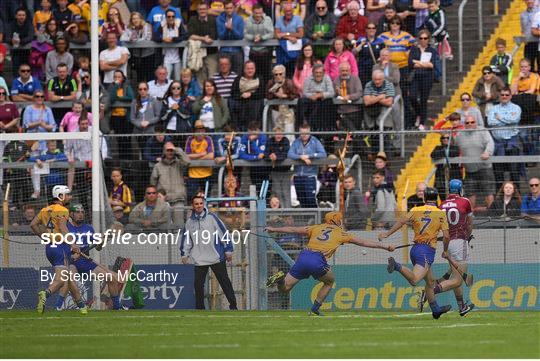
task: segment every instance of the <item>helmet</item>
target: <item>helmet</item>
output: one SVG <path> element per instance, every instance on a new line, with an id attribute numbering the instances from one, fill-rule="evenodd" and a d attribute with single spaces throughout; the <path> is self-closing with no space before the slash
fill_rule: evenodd
<path id="1" fill-rule="evenodd" d="M 73 212 L 77 212 L 81 211 L 84 212 L 84 208 L 82 204 L 78 203 L 75 203 L 77 204 L 73 204 L 70 208 L 70 211 Z"/>
<path id="2" fill-rule="evenodd" d="M 63 185 L 57 185 L 53 187 L 52 192 L 52 197 L 61 201 L 64 201 L 64 196 L 65 194 L 69 194 L 71 192 L 69 188 L 67 186 Z"/>
<path id="3" fill-rule="evenodd" d="M 434 188 L 430 187 L 427 187 L 424 192 L 424 199 L 425 203 L 430 202 L 437 202 L 438 195 L 438 191 Z"/>
<path id="4" fill-rule="evenodd" d="M 343 217 L 341 212 L 331 211 L 333 212 L 326 213 L 326 214 L 324 218 L 325 223 L 332 224 L 336 225 L 341 227 L 342 223 Z"/>
<path id="5" fill-rule="evenodd" d="M 462 189 L 463 184 L 461 180 L 457 179 L 451 179 L 449 183 L 449 193 L 452 194 L 457 194 L 462 195 L 463 187 Z"/>

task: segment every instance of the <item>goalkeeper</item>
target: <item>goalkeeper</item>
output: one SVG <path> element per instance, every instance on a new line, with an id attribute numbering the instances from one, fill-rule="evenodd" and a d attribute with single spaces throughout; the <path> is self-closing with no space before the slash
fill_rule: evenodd
<path id="1" fill-rule="evenodd" d="M 342 244 L 349 243 L 364 247 L 384 249 L 391 252 L 394 250 L 394 246 L 390 245 L 386 246 L 378 243 L 358 238 L 344 231 L 342 221 L 342 214 L 339 212 L 330 212 L 325 215 L 325 223 L 311 226 L 301 227 L 267 227 L 266 231 L 271 232 L 305 234 L 310 238 L 305 249 L 299 254 L 298 258 L 286 276 L 282 270 L 267 279 L 267 288 L 278 283 L 278 287 L 281 292 L 288 292 L 301 280 L 311 276 L 324 284 L 319 291 L 309 314 L 320 315 L 319 309 L 332 288 L 335 281 L 335 277 L 327 261 Z"/>

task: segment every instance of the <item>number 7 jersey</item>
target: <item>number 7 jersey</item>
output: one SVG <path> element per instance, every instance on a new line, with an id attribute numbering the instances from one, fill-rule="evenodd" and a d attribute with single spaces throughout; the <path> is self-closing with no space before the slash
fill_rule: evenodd
<path id="1" fill-rule="evenodd" d="M 437 242 L 437 237 L 440 231 L 448 230 L 449 228 L 447 218 L 445 212 L 433 205 L 422 205 L 424 206 L 413 207 L 406 216 L 414 231 L 414 243 L 426 244 L 433 248 L 436 248 Z"/>

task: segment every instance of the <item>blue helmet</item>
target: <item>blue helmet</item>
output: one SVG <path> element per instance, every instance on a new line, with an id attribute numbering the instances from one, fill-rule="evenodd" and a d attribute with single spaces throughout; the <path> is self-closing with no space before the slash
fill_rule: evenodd
<path id="1" fill-rule="evenodd" d="M 462 195 L 463 188 L 463 184 L 461 180 L 457 179 L 451 179 L 449 183 L 449 193 L 452 194 L 457 194 Z"/>

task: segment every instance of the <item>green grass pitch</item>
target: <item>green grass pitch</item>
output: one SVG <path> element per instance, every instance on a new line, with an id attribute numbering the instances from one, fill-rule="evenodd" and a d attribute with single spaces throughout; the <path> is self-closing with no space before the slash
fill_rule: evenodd
<path id="1" fill-rule="evenodd" d="M 42 317 L 31 311 L 0 311 L 0 357 L 5 358 L 280 358 L 530 358 L 540 358 L 540 312 L 473 312 L 463 319 L 455 312 L 444 315 L 438 320 L 433 320 L 430 313 L 419 314 L 382 312 L 361 312 L 355 313 L 327 312 L 325 317 L 309 317 L 304 311 L 272 311 L 262 312 L 246 311 L 230 312 L 161 311 L 91 312 L 86 316 L 81 316 L 76 311 L 46 312 Z"/>

